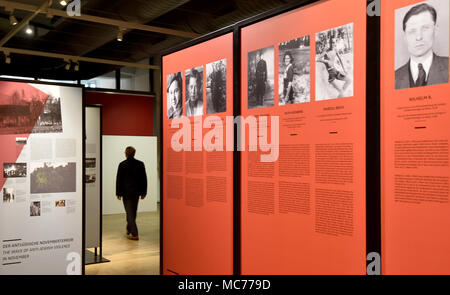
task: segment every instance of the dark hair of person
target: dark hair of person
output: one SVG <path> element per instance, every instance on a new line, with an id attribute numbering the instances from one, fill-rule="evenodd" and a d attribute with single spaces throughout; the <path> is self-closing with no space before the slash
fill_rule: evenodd
<path id="1" fill-rule="evenodd" d="M 126 157 L 128 158 L 133 157 L 135 156 L 135 152 L 136 152 L 135 148 L 131 146 L 128 146 L 125 151 Z"/>
<path id="2" fill-rule="evenodd" d="M 411 8 L 406 14 L 403 19 L 403 31 L 407 30 L 406 29 L 406 24 L 407 22 L 412 16 L 420 14 L 420 13 L 428 11 L 431 15 L 434 22 L 436 24 L 437 17 L 437 13 L 434 7 L 426 3 L 422 3 Z"/>
<path id="3" fill-rule="evenodd" d="M 171 75 L 169 75 L 169 77 L 167 85 L 167 91 L 168 91 L 171 85 L 174 81 L 177 81 L 178 83 L 178 88 L 179 86 L 181 92 L 182 88 L 182 81 L 181 72 L 176 73 Z"/>
<path id="4" fill-rule="evenodd" d="M 195 69 L 191 69 L 190 78 L 195 78 L 198 85 L 200 82 L 200 75 L 199 71 L 198 71 Z"/>
<path id="5" fill-rule="evenodd" d="M 285 53 L 283 57 L 283 61 L 284 61 L 286 56 L 289 56 L 290 58 L 291 63 L 293 64 L 294 60 L 291 53 L 289 51 L 285 52 Z"/>

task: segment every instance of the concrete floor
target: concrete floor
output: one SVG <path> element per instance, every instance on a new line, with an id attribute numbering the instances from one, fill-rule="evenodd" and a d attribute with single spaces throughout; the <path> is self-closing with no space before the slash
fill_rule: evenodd
<path id="1" fill-rule="evenodd" d="M 158 211 L 154 212 L 138 213 L 137 222 L 139 232 L 140 240 L 136 241 L 128 240 L 125 235 L 126 218 L 125 214 L 103 215 L 103 257 L 110 260 L 112 262 L 86 265 L 85 271 L 86 275 L 159 275 L 159 269 L 160 251 L 159 247 L 160 235 L 160 213 L 158 204 Z"/>

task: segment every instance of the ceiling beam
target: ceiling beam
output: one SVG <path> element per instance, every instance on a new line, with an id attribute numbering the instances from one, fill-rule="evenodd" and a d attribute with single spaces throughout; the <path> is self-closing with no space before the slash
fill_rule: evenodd
<path id="1" fill-rule="evenodd" d="M 145 64 L 126 62 L 119 61 L 115 60 L 111 60 L 94 58 L 79 56 L 68 55 L 55 53 L 44 52 L 31 50 L 21 49 L 14 48 L 0 47 L 0 51 L 2 51 L 5 53 L 12 53 L 44 57 L 55 58 L 66 60 L 70 60 L 75 62 L 78 61 L 82 61 L 86 62 L 113 65 L 124 67 L 131 67 L 145 69 L 159 70 L 161 68 L 158 66 Z"/>
<path id="2" fill-rule="evenodd" d="M 187 38 L 195 38 L 201 36 L 196 33 L 172 29 L 165 28 L 134 23 L 113 19 L 100 17 L 91 15 L 87 15 L 82 13 L 81 16 L 69 16 L 65 10 L 61 10 L 49 8 L 43 10 L 36 13 L 44 13 L 50 16 L 57 16 L 90 22 L 108 25 L 115 26 L 119 28 L 131 30 L 138 30 L 151 32 L 182 37 Z M 0 0 L 0 6 L 10 9 L 14 9 L 27 11 L 32 12 L 36 12 L 39 8 L 38 6 L 30 5 L 12 1 Z"/>
<path id="3" fill-rule="evenodd" d="M 29 15 L 26 17 L 18 24 L 5 36 L 0 40 L 0 47 L 4 45 L 13 37 L 26 26 L 28 25 L 30 21 L 34 18 L 41 12 L 47 8 L 49 4 L 49 0 L 44 0 L 41 4 L 40 6 L 35 6 L 35 10 Z M 14 6 L 7 4 L 8 5 L 4 5 L 6 11 L 11 11 L 14 9 Z"/>

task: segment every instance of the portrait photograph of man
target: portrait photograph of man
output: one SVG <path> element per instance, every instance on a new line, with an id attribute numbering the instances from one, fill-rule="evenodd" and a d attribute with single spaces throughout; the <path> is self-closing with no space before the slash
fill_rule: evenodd
<path id="1" fill-rule="evenodd" d="M 203 116 L 203 65 L 195 68 L 190 69 L 185 71 L 186 83 L 186 96 L 185 100 L 186 114 L 187 117 L 198 116 Z"/>
<path id="2" fill-rule="evenodd" d="M 271 47 L 262 48 L 248 53 L 248 108 L 250 109 L 274 106 L 274 46 L 269 46 Z"/>
<path id="3" fill-rule="evenodd" d="M 183 114 L 182 99 L 182 76 L 181 71 L 177 73 L 171 74 L 167 76 L 167 118 L 172 119 L 181 118 Z"/>
<path id="4" fill-rule="evenodd" d="M 449 51 L 449 0 L 430 0 L 405 7 L 396 10 L 395 15 L 396 30 L 395 57 L 395 89 L 402 89 L 447 83 L 449 78 L 449 71 L 448 73 L 449 61 L 448 57 Z"/>

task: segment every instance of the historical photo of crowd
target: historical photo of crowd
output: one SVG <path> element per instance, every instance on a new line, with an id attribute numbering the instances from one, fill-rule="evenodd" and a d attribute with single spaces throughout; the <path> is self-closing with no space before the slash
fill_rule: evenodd
<path id="1" fill-rule="evenodd" d="M 279 44 L 279 105 L 302 103 L 309 102 L 310 100 L 310 36 L 306 36 L 285 42 Z"/>
<path id="2" fill-rule="evenodd" d="M 47 193 L 76 192 L 76 163 L 30 163 L 30 191 L 32 194 Z"/>
<path id="3" fill-rule="evenodd" d="M 182 72 L 171 74 L 167 76 L 167 118 L 172 119 L 181 118 L 183 114 L 182 91 L 183 86 L 182 85 Z"/>
<path id="4" fill-rule="evenodd" d="M 96 158 L 86 158 L 85 163 L 85 168 L 95 168 L 96 166 Z"/>
<path id="5" fill-rule="evenodd" d="M 198 116 L 203 116 L 203 65 L 195 68 L 190 69 L 185 71 L 186 82 L 185 80 L 186 86 L 186 95 L 185 99 L 186 115 L 187 117 Z"/>
<path id="6" fill-rule="evenodd" d="M 207 114 L 219 113 L 226 112 L 227 105 L 226 94 L 226 67 L 227 69 L 226 59 L 213 62 L 206 65 L 207 84 L 206 88 L 207 94 Z"/>
<path id="7" fill-rule="evenodd" d="M 3 188 L 3 203 L 13 203 L 15 199 L 15 190 L 12 188 Z"/>
<path id="8" fill-rule="evenodd" d="M 30 216 L 41 216 L 41 202 L 39 201 L 32 201 L 30 204 Z"/>
<path id="9" fill-rule="evenodd" d="M 0 134 L 24 134 L 34 132 L 40 133 L 57 132 L 62 132 L 60 98 L 55 98 L 27 84 L 17 83 L 14 88 L 8 87 L 0 89 Z"/>
<path id="10" fill-rule="evenodd" d="M 17 137 L 16 140 L 16 144 L 19 145 L 26 145 L 27 143 L 27 138 L 25 137 Z"/>
<path id="11" fill-rule="evenodd" d="M 317 101 L 331 99 L 353 96 L 353 23 L 345 25 L 321 32 L 316 33 L 316 84 L 315 88 Z"/>
<path id="12" fill-rule="evenodd" d="M 4 163 L 3 166 L 3 177 L 6 178 L 23 178 L 27 176 L 27 163 Z"/>
<path id="13" fill-rule="evenodd" d="M 274 104 L 274 46 L 263 48 L 248 53 L 248 108 L 250 109 L 273 106 Z"/>

